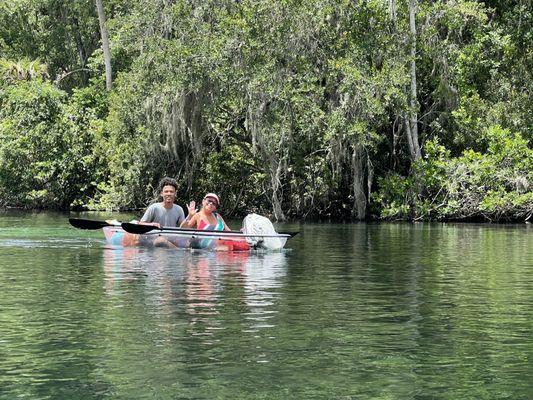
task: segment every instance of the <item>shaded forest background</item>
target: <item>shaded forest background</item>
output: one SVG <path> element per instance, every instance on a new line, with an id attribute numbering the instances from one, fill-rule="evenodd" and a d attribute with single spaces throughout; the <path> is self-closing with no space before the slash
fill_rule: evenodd
<path id="1" fill-rule="evenodd" d="M 444 1 L 402 0 L 11 0 L 0 2 L 0 207 L 124 210 L 142 208 L 152 200 L 160 177 L 173 176 L 180 182 L 178 201 L 180 205 L 209 191 L 221 194 L 224 215 L 238 216 L 255 210 L 280 220 L 297 218 L 320 219 L 499 220 L 529 220 L 533 212 L 533 171 L 531 86 L 533 66 L 533 21 L 531 0 Z"/>

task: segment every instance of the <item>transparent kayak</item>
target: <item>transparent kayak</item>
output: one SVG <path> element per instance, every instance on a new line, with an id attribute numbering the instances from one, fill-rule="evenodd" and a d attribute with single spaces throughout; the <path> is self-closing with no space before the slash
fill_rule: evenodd
<path id="1" fill-rule="evenodd" d="M 247 251 L 258 248 L 272 248 L 272 241 L 275 241 L 275 249 L 282 249 L 292 234 L 261 235 L 254 235 L 224 231 L 174 230 L 158 229 L 142 234 L 138 234 L 127 232 L 119 226 L 114 227 L 104 227 L 103 231 L 107 242 L 112 245 L 126 247 L 131 246 L 164 247 L 190 249 L 202 249 L 224 251 Z M 269 247 L 263 245 L 267 239 Z"/>

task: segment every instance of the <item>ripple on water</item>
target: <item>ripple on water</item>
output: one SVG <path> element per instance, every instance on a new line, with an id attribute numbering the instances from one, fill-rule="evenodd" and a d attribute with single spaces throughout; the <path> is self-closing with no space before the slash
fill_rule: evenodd
<path id="1" fill-rule="evenodd" d="M 61 249 L 65 248 L 72 249 L 77 249 L 95 247 L 102 247 L 103 242 L 101 240 L 97 241 L 90 241 L 79 239 L 53 238 L 49 238 L 47 239 L 0 239 L 0 247 L 13 248 L 52 248 Z"/>

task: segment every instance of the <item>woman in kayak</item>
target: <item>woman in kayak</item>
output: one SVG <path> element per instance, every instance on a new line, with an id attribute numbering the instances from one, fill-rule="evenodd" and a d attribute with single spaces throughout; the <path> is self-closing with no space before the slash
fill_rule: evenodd
<path id="1" fill-rule="evenodd" d="M 213 193 L 208 193 L 203 197 L 201 209 L 197 212 L 195 203 L 193 200 L 188 206 L 188 217 L 181 223 L 180 227 L 207 230 L 217 230 L 215 231 L 231 230 L 229 228 L 220 214 L 216 212 L 217 208 L 220 204 L 219 197 Z"/>
<path id="2" fill-rule="evenodd" d="M 216 211 L 220 204 L 219 197 L 213 193 L 207 193 L 202 200 L 202 205 L 199 211 L 197 211 L 193 200 L 188 206 L 188 217 L 181 223 L 180 227 L 187 228 L 192 228 L 202 230 L 227 231 L 231 230 L 225 222 L 221 215 Z M 215 247 L 220 250 L 248 250 L 251 248 L 246 241 L 232 240 L 231 241 L 225 240 L 204 239 L 196 243 L 194 247 L 203 248 L 211 248 Z"/>

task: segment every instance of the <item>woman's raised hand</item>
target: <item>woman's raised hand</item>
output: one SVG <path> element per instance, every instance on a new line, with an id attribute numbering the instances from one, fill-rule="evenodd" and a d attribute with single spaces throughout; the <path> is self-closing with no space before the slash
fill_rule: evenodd
<path id="1" fill-rule="evenodd" d="M 187 205 L 188 213 L 188 218 L 191 217 L 198 212 L 198 209 L 196 208 L 196 204 L 194 200 Z"/>

